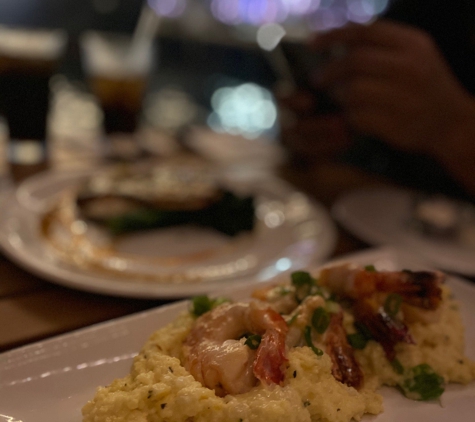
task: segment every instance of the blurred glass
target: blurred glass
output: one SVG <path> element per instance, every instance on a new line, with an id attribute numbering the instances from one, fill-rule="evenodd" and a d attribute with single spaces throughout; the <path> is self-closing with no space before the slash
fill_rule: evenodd
<path id="1" fill-rule="evenodd" d="M 103 111 L 104 147 L 105 158 L 131 159 L 140 154 L 139 140 L 136 135 L 142 114 L 143 102 L 146 93 L 154 59 L 152 42 L 136 42 L 132 36 L 123 34 L 93 31 L 87 31 L 81 37 L 80 42 L 82 54 L 83 67 L 92 92 L 96 97 Z"/>
<path id="2" fill-rule="evenodd" d="M 50 95 L 49 82 L 52 75 L 56 72 L 66 44 L 67 38 L 65 32 L 60 30 L 24 29 L 0 26 L 0 111 L 4 116 L 8 125 L 9 138 L 8 155 L 10 171 L 15 179 L 25 177 L 48 166 L 47 139 L 48 116 L 50 108 Z"/>

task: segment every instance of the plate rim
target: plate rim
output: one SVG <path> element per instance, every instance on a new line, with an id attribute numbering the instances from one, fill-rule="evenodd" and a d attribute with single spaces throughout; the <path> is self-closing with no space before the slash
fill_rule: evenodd
<path id="1" fill-rule="evenodd" d="M 445 271 L 459 274 L 463 276 L 475 277 L 475 262 L 461 261 L 455 254 L 441 256 L 441 253 L 436 254 L 430 249 L 421 249 L 400 238 L 390 241 L 386 235 L 368 225 L 368 223 L 354 218 L 348 207 L 352 201 L 360 195 L 369 194 L 378 194 L 391 193 L 402 195 L 407 198 L 412 194 L 417 194 L 417 191 L 408 188 L 400 187 L 394 187 L 368 186 L 349 191 L 341 195 L 332 206 L 330 210 L 331 215 L 340 225 L 359 238 L 372 246 L 378 246 L 393 245 L 399 248 L 405 248 L 409 249 L 421 259 L 430 262 L 432 266 L 441 268 Z M 435 246 L 432 242 L 423 238 L 420 239 L 414 236 L 414 241 L 431 246 Z"/>
<path id="2" fill-rule="evenodd" d="M 245 286 L 256 283 L 255 279 L 259 272 L 247 274 L 223 280 L 213 280 L 200 283 L 175 283 L 131 282 L 126 280 L 116 280 L 98 275 L 94 275 L 92 271 L 74 272 L 73 266 L 70 269 L 43 263 L 38 255 L 32 255 L 24 248 L 16 248 L 8 240 L 3 232 L 0 236 L 0 249 L 10 259 L 19 266 L 49 282 L 70 288 L 103 295 L 133 298 L 138 299 L 177 299 L 199 294 L 204 294 L 216 289 L 223 288 L 222 284 L 227 283 L 235 287 Z M 277 183 L 279 188 L 304 195 L 310 204 L 315 215 L 315 219 L 322 223 L 323 231 L 318 236 L 319 242 L 317 251 L 309 257 L 305 265 L 310 265 L 313 261 L 322 262 L 328 258 L 335 249 L 337 241 L 337 229 L 329 210 L 320 203 L 286 181 L 273 176 L 268 178 L 273 183 Z M 73 171 L 49 170 L 31 177 L 7 194 L 16 199 L 19 192 L 36 183 L 40 184 L 49 178 L 64 177 L 71 179 L 82 177 L 93 172 L 97 172 L 100 168 L 94 167 L 90 169 Z M 26 211 L 37 215 L 34 205 L 31 209 L 24 207 Z M 13 200 L 8 207 L 13 208 Z M 17 206 L 22 206 L 19 200 Z M 5 223 L 0 222 L 0 227 Z M 3 212 L 7 211 L 6 207 Z"/>

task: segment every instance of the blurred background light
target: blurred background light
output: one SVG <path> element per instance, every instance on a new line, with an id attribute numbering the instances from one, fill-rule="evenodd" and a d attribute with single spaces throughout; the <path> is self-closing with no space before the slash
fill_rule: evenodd
<path id="1" fill-rule="evenodd" d="M 157 13 L 158 15 L 171 18 L 176 18 L 183 14 L 186 8 L 187 4 L 187 0 L 147 0 L 149 7 Z"/>
<path id="2" fill-rule="evenodd" d="M 340 26 L 349 21 L 365 23 L 383 12 L 388 5 L 388 0 L 211 0 L 210 6 L 212 15 L 218 20 L 229 25 L 249 24 L 258 26 L 269 23 L 287 23 L 302 20 L 306 23 L 313 22 L 312 29 L 328 29 Z M 324 9 L 327 12 L 321 13 Z M 343 20 L 343 16 L 348 17 Z"/>
<path id="3" fill-rule="evenodd" d="M 274 49 L 279 43 L 286 33 L 285 29 L 279 24 L 272 23 L 261 26 L 258 30 L 257 35 L 257 42 L 260 47 L 265 50 L 270 51 Z"/>
<path id="4" fill-rule="evenodd" d="M 235 135 L 240 135 L 250 139 L 254 139 L 273 129 L 275 126 L 277 118 L 277 109 L 272 95 L 270 91 L 254 83 L 245 83 L 240 85 L 232 87 L 222 87 L 217 89 L 212 95 L 211 101 L 212 111 L 208 119 L 208 125 L 214 130 L 218 132 L 226 132 Z"/>

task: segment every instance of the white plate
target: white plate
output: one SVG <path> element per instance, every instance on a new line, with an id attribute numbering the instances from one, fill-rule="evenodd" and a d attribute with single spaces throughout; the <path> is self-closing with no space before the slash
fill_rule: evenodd
<path id="1" fill-rule="evenodd" d="M 0 416 L 0 421 L 47 422 L 81 422 L 81 407 L 93 396 L 97 386 L 106 385 L 116 378 L 125 376 L 128 372 L 133 358 L 153 331 L 172 321 L 179 312 L 187 308 L 188 302 L 183 301 L 177 303 L 98 325 L 8 352 L 0 355 Z M 442 404 L 410 401 L 393 389 L 383 389 L 385 412 L 377 417 L 364 417 L 362 421 L 385 422 L 394 421 L 417 422 L 428 420 L 432 422 L 445 422 L 450 419 L 459 422 L 472 422 L 475 399 L 475 382 L 467 386 L 449 385 L 442 398 Z M 459 278 L 449 277 L 448 283 L 461 303 L 461 311 L 466 327 L 466 349 L 469 357 L 475 360 L 475 285 Z M 425 269 L 426 267 L 404 254 L 390 249 L 380 249 L 368 251 L 344 258 L 364 265 L 373 264 L 379 269 Z M 249 286 L 238 290 L 218 293 L 236 300 L 247 299 L 253 287 Z"/>
<path id="2" fill-rule="evenodd" d="M 251 179 L 239 174 L 221 174 L 223 181 L 230 189 L 253 195 L 256 203 L 256 226 L 251 234 L 245 234 L 230 238 L 212 230 L 189 226 L 183 226 L 142 232 L 125 236 L 118 245 L 113 255 L 107 258 L 107 269 L 75 264 L 71 259 L 73 255 L 51 245 L 41 234 L 40 225 L 43 213 L 57 200 L 60 193 L 90 176 L 92 172 L 47 172 L 30 179 L 18 188 L 17 192 L 5 201 L 0 211 L 0 246 L 8 256 L 26 269 L 50 281 L 70 287 L 98 293 L 140 298 L 160 298 L 187 297 L 224 287 L 223 283 L 235 286 L 264 281 L 280 273 L 289 271 L 326 259 L 334 249 L 336 238 L 335 226 L 327 210 L 284 182 L 274 178 Z"/>
<path id="3" fill-rule="evenodd" d="M 375 246 L 384 245 L 393 245 L 402 249 L 410 251 L 421 258 L 430 262 L 437 268 L 469 276 L 475 276 L 475 249 L 442 239 L 426 236 L 410 227 L 409 223 L 412 213 L 415 192 L 402 189 L 376 188 L 369 188 L 352 191 L 338 199 L 332 209 L 332 214 L 337 221 L 361 239 Z"/>

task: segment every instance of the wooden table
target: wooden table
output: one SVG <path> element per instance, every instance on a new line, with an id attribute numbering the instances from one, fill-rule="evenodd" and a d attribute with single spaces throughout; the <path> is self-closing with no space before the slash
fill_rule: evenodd
<path id="1" fill-rule="evenodd" d="M 0 352 L 4 351 L 97 323 L 162 305 L 166 301 L 158 300 L 146 300 L 112 297 L 78 291 L 56 285 L 29 273 L 4 256 L 0 255 L 0 330 Z M 386 183 L 371 177 L 357 170 L 334 163 L 327 163 L 300 170 L 287 165 L 278 170 L 281 176 L 289 181 L 329 208 L 337 197 L 345 191 L 363 185 Z M 356 239 L 338 226 L 338 242 L 332 257 L 338 256 L 366 248 L 368 245 Z"/>

